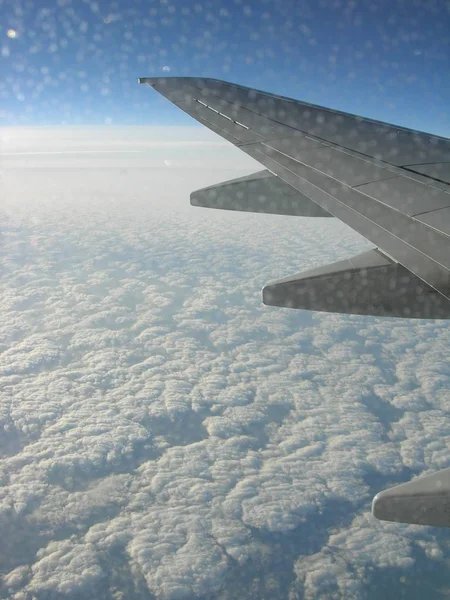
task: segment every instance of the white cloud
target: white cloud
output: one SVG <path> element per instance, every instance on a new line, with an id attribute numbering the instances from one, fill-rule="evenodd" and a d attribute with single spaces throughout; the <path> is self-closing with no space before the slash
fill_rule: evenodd
<path id="1" fill-rule="evenodd" d="M 68 540 L 50 542 L 46 548 L 38 552 L 36 562 L 32 569 L 32 578 L 30 582 L 30 587 L 37 592 L 56 592 L 63 595 L 80 594 L 89 594 L 92 589 L 98 588 L 105 575 L 99 563 L 99 556 L 95 547 L 88 543 L 78 544 Z"/>
<path id="2" fill-rule="evenodd" d="M 254 164 L 201 130 L 166 131 L 172 146 L 157 146 L 163 135 L 155 130 L 114 131 L 104 128 L 92 144 L 95 150 L 140 148 L 151 153 L 70 158 L 63 154 L 5 157 L 5 272 L 1 305 L 0 404 L 0 535 L 11 542 L 0 554 L 7 587 L 16 598 L 39 594 L 112 598 L 131 589 L 137 598 L 148 589 L 158 598 L 253 597 L 270 593 L 277 597 L 374 598 L 368 582 L 375 572 L 379 582 L 428 580 L 425 561 L 432 561 L 439 573 L 446 572 L 440 531 L 378 523 L 369 516 L 371 496 L 381 488 L 425 470 L 447 466 L 450 426 L 446 411 L 448 368 L 445 359 L 450 334 L 446 324 L 306 313 L 261 306 L 259 289 L 270 280 L 359 252 L 366 243 L 340 223 L 198 210 L 189 207 L 189 191 L 251 171 Z M 86 148 L 86 132 L 63 132 L 44 136 L 50 150 Z M 27 146 L 27 136 L 21 131 L 10 152 Z M 169 171 L 158 157 L 162 148 L 173 163 Z M 198 144 L 186 153 L 181 144 L 190 144 L 193 137 Z"/>

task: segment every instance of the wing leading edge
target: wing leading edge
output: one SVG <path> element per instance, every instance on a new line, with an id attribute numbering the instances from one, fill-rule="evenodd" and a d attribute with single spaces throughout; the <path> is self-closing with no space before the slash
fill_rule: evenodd
<path id="1" fill-rule="evenodd" d="M 138 82 L 151 86 L 192 117 L 261 163 L 267 171 L 194 192 L 190 201 L 195 206 L 302 216 L 335 216 L 372 242 L 378 248 L 361 255 L 269 284 L 263 290 L 263 303 L 278 306 L 335 312 L 416 318 L 450 318 L 450 140 L 279 96 L 214 79 L 173 77 L 143 78 Z M 374 498 L 372 512 L 377 518 L 418 524 L 450 526 L 450 469 L 381 492 Z"/>

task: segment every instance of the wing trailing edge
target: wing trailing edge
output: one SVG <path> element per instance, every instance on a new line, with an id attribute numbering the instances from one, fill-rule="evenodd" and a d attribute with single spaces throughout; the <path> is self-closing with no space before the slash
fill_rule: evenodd
<path id="1" fill-rule="evenodd" d="M 450 302 L 444 297 L 400 264 L 391 260 L 378 250 L 374 249 L 354 257 L 318 268 L 268 284 L 262 291 L 263 303 L 270 306 L 341 313 L 389 317 L 418 318 L 423 319 L 450 318 Z"/>

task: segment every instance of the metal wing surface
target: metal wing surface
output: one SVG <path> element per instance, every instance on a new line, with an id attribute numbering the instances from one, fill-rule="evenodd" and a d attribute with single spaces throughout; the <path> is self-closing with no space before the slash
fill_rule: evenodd
<path id="1" fill-rule="evenodd" d="M 450 140 L 213 79 L 199 78 L 139 78 L 140 83 L 148 84 L 202 124 L 229 141 L 265 166 L 272 178 L 257 173 L 258 186 L 242 183 L 240 188 L 227 181 L 222 190 L 217 185 L 206 194 L 203 190 L 192 195 L 191 204 L 218 208 L 310 216 L 312 203 L 318 206 L 315 216 L 335 216 L 372 242 L 377 247 L 376 254 L 365 253 L 343 268 L 322 269 L 270 284 L 263 291 L 263 302 L 279 306 L 389 316 L 424 318 L 450 318 Z M 350 296 L 356 282 L 383 290 L 372 303 L 352 303 Z M 281 180 L 277 187 L 278 197 L 274 195 L 274 175 Z M 316 298 L 323 297 L 326 290 L 327 301 L 314 304 Z M 282 183 L 292 191 L 281 196 Z M 265 209 L 260 197 L 271 198 Z M 261 194 L 262 182 L 268 186 L 265 194 Z M 230 199 L 230 190 L 236 191 L 235 197 Z M 342 302 L 342 293 L 351 300 Z"/>
<path id="2" fill-rule="evenodd" d="M 450 318 L 450 140 L 213 79 L 212 78 L 140 78 L 140 82 L 150 85 L 199 122 L 226 139 L 264 165 L 265 171 L 197 191 L 191 195 L 191 204 L 199 206 L 301 216 L 335 216 L 372 242 L 377 248 L 358 256 L 269 284 L 263 290 L 263 302 L 272 305 L 335 312 L 388 316 L 426 318 Z M 373 500 L 373 514 L 381 519 L 431 525 L 450 526 L 450 468 L 379 493 Z"/>

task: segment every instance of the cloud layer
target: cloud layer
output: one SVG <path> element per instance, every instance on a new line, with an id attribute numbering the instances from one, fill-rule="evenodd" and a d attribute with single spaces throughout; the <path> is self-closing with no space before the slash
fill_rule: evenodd
<path id="1" fill-rule="evenodd" d="M 151 130 L 85 132 L 72 138 L 66 131 L 55 132 L 46 146 L 37 132 L 11 136 L 3 164 L 6 200 L 3 206 L 0 384 L 0 480 L 0 563 L 3 575 L 2 597 L 15 598 L 355 598 L 399 597 L 441 597 L 449 583 L 445 565 L 446 532 L 435 529 L 377 522 L 370 515 L 370 500 L 377 490 L 422 472 L 448 466 L 450 419 L 448 412 L 449 370 L 446 358 L 450 335 L 446 322 L 416 322 L 290 311 L 261 306 L 259 290 L 266 281 L 354 254 L 368 245 L 339 222 L 205 211 L 189 207 L 188 196 L 191 190 L 258 169 L 254 162 L 218 142 L 214 135 L 191 130 L 197 145 L 187 148 L 190 132 Z M 50 145 L 57 154 L 38 154 Z"/>

